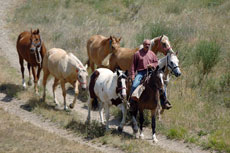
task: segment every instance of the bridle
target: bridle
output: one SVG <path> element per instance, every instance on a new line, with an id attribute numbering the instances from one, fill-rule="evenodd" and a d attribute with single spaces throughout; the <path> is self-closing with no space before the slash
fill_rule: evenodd
<path id="1" fill-rule="evenodd" d="M 167 58 L 167 68 L 168 66 L 171 70 L 171 74 L 176 68 L 180 67 L 178 66 L 172 67 L 169 63 L 168 61 L 169 59 L 168 55 Z"/>
<path id="2" fill-rule="evenodd" d="M 41 44 L 42 44 L 42 40 L 40 39 L 40 42 L 39 43 L 35 43 L 33 41 L 31 41 L 31 44 L 35 46 L 36 49 L 35 49 L 34 54 L 35 54 L 35 58 L 37 63 L 40 65 L 41 68 L 41 55 L 39 53 L 41 51 L 41 47 L 43 46 Z M 38 55 L 37 55 L 37 50 L 38 50 Z M 39 57 L 38 57 L 39 56 Z"/>

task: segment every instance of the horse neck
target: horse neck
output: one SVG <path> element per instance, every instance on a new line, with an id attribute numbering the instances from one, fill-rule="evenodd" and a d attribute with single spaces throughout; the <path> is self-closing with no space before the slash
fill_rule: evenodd
<path id="1" fill-rule="evenodd" d="M 158 52 L 158 48 L 159 40 L 158 42 L 159 38 L 159 37 L 152 39 L 150 45 L 151 51 L 153 51 L 156 55 Z"/>
<path id="2" fill-rule="evenodd" d="M 159 63 L 158 66 L 159 64 L 159 69 L 163 69 L 164 68 L 163 72 L 164 74 L 164 80 L 166 80 L 168 75 L 169 75 L 170 72 L 167 65 L 167 56 L 169 55 L 165 56 L 164 57 L 160 59 L 158 63 Z"/>
<path id="3" fill-rule="evenodd" d="M 159 69 L 162 69 L 164 66 L 166 69 L 167 65 L 167 56 L 164 56 L 164 57 L 160 59 L 158 63 L 159 67 Z"/>

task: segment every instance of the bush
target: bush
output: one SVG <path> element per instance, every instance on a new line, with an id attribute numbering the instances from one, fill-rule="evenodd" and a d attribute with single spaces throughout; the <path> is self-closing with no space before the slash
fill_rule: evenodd
<path id="1" fill-rule="evenodd" d="M 221 50 L 219 45 L 215 42 L 201 41 L 197 46 L 195 49 L 195 59 L 194 59 L 197 64 L 198 71 L 199 69 L 203 75 L 207 75 L 211 70 L 218 62 L 220 58 L 220 52 Z M 200 68 L 200 64 L 201 62 L 202 66 Z"/>

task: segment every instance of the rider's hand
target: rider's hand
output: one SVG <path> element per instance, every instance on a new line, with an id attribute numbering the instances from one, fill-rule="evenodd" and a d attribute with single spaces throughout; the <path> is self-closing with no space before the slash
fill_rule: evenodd
<path id="1" fill-rule="evenodd" d="M 146 68 L 152 68 L 151 64 L 150 64 L 146 66 L 148 67 Z"/>

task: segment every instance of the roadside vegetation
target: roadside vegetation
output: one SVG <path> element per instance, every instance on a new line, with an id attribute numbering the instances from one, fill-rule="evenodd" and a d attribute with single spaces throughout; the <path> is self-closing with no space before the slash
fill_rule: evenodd
<path id="1" fill-rule="evenodd" d="M 119 0 L 115 1 L 111 0 L 56 0 L 50 1 L 42 0 L 38 1 L 34 0 L 26 0 L 21 6 L 16 9 L 14 14 L 9 16 L 9 25 L 12 30 L 12 40 L 16 43 L 17 36 L 21 31 L 39 28 L 43 39 L 48 49 L 55 47 L 59 47 L 72 52 L 84 62 L 87 60 L 86 41 L 91 35 L 98 34 L 106 36 L 114 35 L 118 37 L 122 37 L 122 46 L 130 48 L 134 48 L 140 44 L 145 37 L 151 39 L 157 36 L 164 34 L 168 36 L 174 51 L 179 51 L 179 57 L 182 74 L 179 78 L 172 77 L 168 89 L 168 96 L 173 105 L 172 109 L 164 113 L 162 121 L 157 123 L 157 131 L 166 135 L 170 139 L 178 139 L 183 141 L 197 144 L 206 149 L 213 149 L 222 152 L 230 152 L 230 61 L 230 49 L 229 45 L 230 39 L 230 1 L 226 0 L 157 0 Z M 48 117 L 56 120 L 64 116 L 63 126 L 71 129 L 78 126 L 73 126 L 75 122 L 74 116 L 64 112 L 58 112 L 45 106 L 38 105 L 36 113 L 46 114 L 47 110 Z M 112 141 L 108 137 L 129 141 L 129 137 L 120 138 L 111 133 L 102 134 L 105 136 L 97 138 L 106 143 Z M 149 118 L 146 118 L 147 126 L 150 122 Z M 133 140 L 131 145 L 136 141 L 140 140 Z M 57 119 L 52 116 L 59 116 Z M 65 118 L 69 115 L 69 119 Z"/>

